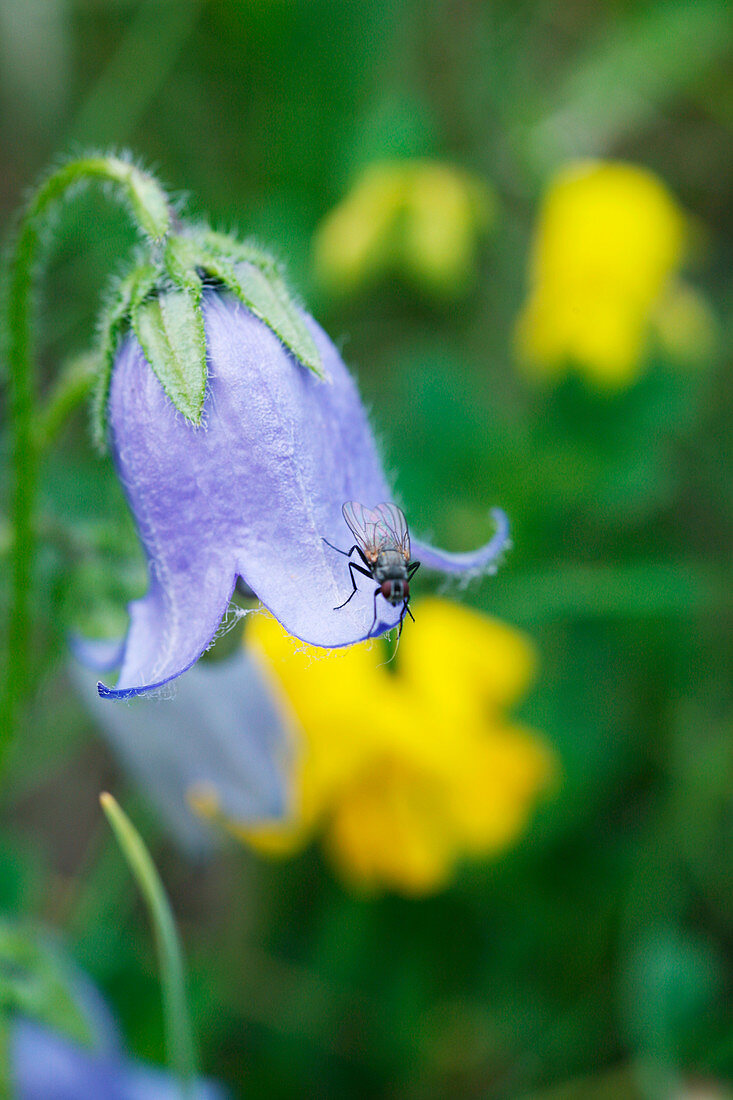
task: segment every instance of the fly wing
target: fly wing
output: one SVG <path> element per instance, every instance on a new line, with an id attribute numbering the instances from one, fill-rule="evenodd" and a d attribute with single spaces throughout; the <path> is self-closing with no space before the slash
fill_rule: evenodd
<path id="1" fill-rule="evenodd" d="M 406 519 L 401 509 L 394 504 L 385 502 L 377 505 L 373 513 L 378 517 L 377 531 L 382 546 L 387 544 L 401 552 L 406 561 L 410 562 L 410 538 Z"/>
<path id="2" fill-rule="evenodd" d="M 367 508 L 357 501 L 348 501 L 342 507 L 342 514 L 354 537 L 366 556 L 370 561 L 376 560 L 380 549 L 385 540 L 385 534 L 382 530 L 381 518 L 378 512 Z"/>

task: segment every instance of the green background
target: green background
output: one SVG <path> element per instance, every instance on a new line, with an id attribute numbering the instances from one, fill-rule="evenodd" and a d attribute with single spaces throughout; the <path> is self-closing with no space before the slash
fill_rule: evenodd
<path id="1" fill-rule="evenodd" d="M 724 2 L 595 3 L 345 0 L 146 0 L 0 0 L 0 223 L 7 228 L 27 189 L 54 157 L 83 149 L 127 146 L 214 225 L 257 237 L 286 262 L 292 283 L 340 346 L 356 375 L 411 526 L 451 549 L 466 549 L 488 537 L 487 505 L 502 504 L 511 518 L 515 548 L 497 577 L 467 590 L 465 602 L 527 630 L 538 646 L 542 669 L 520 716 L 545 732 L 560 756 L 564 783 L 511 854 L 492 864 L 467 866 L 447 892 L 427 900 L 361 899 L 346 892 L 314 849 L 285 864 L 267 864 L 234 847 L 201 867 L 178 854 L 139 795 L 130 788 L 72 692 L 65 669 L 64 632 L 71 626 L 122 622 L 124 604 L 144 584 L 141 558 L 110 463 L 93 455 L 82 412 L 69 424 L 43 475 L 44 533 L 37 603 L 36 691 L 0 798 L 0 908 L 58 928 L 74 956 L 105 989 L 136 1055 L 163 1061 L 163 1031 L 154 952 L 142 909 L 97 805 L 99 790 L 111 786 L 141 826 L 172 896 L 190 963 L 192 1009 L 207 1073 L 228 1083 L 234 1096 L 571 1098 L 671 1096 L 681 1078 L 733 1082 L 733 1022 L 728 1012 L 733 946 L 733 706 L 730 694 L 730 479 L 725 480 L 730 418 L 733 24 Z M 518 375 L 511 358 L 512 326 L 524 296 L 529 241 L 541 194 L 554 170 L 577 155 L 628 159 L 656 171 L 701 227 L 702 247 L 691 275 L 719 319 L 716 352 L 697 369 L 683 370 L 657 356 L 637 384 L 613 397 L 598 393 L 576 378 L 539 388 Z M 312 283 L 313 232 L 365 164 L 387 156 L 433 156 L 483 176 L 498 195 L 497 218 L 471 291 L 446 302 L 391 278 L 346 301 L 331 300 Z M 79 197 L 58 220 L 41 312 L 43 377 L 90 341 L 100 290 L 133 241 L 121 214 L 93 195 Z"/>

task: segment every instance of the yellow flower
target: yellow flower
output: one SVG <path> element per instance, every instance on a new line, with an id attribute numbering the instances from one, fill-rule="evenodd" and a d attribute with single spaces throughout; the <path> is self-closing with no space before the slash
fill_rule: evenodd
<path id="1" fill-rule="evenodd" d="M 538 735 L 508 720 L 506 709 L 524 693 L 533 675 L 535 656 L 529 640 L 511 627 L 435 598 L 416 605 L 417 627 L 403 633 L 396 663 L 385 665 L 380 646 L 359 646 L 325 655 L 290 638 L 272 618 L 259 615 L 248 624 L 247 645 L 264 663 L 274 685 L 283 692 L 301 737 L 293 775 L 293 809 L 290 821 L 254 829 L 228 822 L 229 830 L 262 852 L 288 854 L 322 831 L 326 847 L 347 881 L 362 890 L 391 889 L 412 896 L 434 891 L 446 884 L 460 858 L 493 856 L 508 847 L 523 832 L 539 794 L 547 786 L 556 768 L 552 752 Z"/>
<path id="2" fill-rule="evenodd" d="M 531 292 L 516 325 L 516 347 L 521 360 L 538 374 L 561 374 L 572 363 L 597 385 L 611 389 L 627 385 L 636 377 L 643 363 L 654 313 L 675 278 L 684 257 L 687 233 L 685 216 L 662 182 L 649 171 L 629 164 L 604 162 L 582 162 L 567 167 L 553 179 L 542 206 L 534 241 L 530 276 Z"/>
<path id="3" fill-rule="evenodd" d="M 473 176 L 445 163 L 423 160 L 376 163 L 365 170 L 344 200 L 326 216 L 317 232 L 314 244 L 314 260 L 317 279 L 332 292 L 352 292 L 385 273 L 400 273 L 424 289 L 442 295 L 454 295 L 461 292 L 474 276 L 478 238 L 492 220 L 494 203 L 487 186 Z"/>

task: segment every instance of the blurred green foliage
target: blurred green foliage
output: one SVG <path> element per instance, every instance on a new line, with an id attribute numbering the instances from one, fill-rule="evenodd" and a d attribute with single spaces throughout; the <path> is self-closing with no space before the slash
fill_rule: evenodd
<path id="1" fill-rule="evenodd" d="M 487 507 L 501 503 L 512 519 L 515 548 L 497 577 L 470 588 L 461 598 L 530 632 L 542 657 L 542 674 L 522 713 L 551 739 L 562 761 L 564 784 L 513 855 L 466 870 L 452 889 L 429 901 L 361 900 L 346 894 L 312 850 L 285 865 L 267 865 L 236 849 L 196 867 L 175 852 L 143 805 L 132 803 L 169 888 L 190 960 L 192 1007 L 206 1072 L 230 1083 L 233 1095 L 541 1098 L 674 1096 L 691 1079 L 733 1084 L 733 1022 L 729 1013 L 733 932 L 733 700 L 731 696 L 729 409 L 733 286 L 733 23 L 725 0 L 611 0 L 593 5 L 536 0 L 361 0 L 359 4 L 327 0 L 0 0 L 0 220 L 7 228 L 26 188 L 55 155 L 84 148 L 129 145 L 175 189 L 190 191 L 192 210 L 262 241 L 286 261 L 292 282 L 353 365 L 412 527 L 458 550 L 488 536 Z M 137 1055 L 163 1060 L 163 1032 L 153 949 L 133 888 L 119 867 L 97 807 L 99 788 L 124 782 L 74 698 L 64 672 L 66 629 L 123 622 L 124 602 L 145 586 L 141 557 L 111 465 L 93 455 L 81 412 L 63 433 L 43 476 L 44 542 L 38 593 L 37 691 L 2 794 L 0 893 L 4 912 L 54 924 L 111 999 Z M 695 279 L 720 323 L 716 352 L 695 369 L 675 368 L 658 352 L 644 377 L 616 396 L 600 394 L 575 377 L 544 388 L 517 374 L 512 359 L 512 327 L 524 297 L 529 243 L 539 200 L 552 170 L 576 155 L 629 159 L 656 172 L 700 227 Z M 311 277 L 313 232 L 366 164 L 404 156 L 439 157 L 483 178 L 496 196 L 496 219 L 474 285 L 460 301 L 445 302 L 391 278 L 350 299 L 330 299 Z M 100 290 L 132 242 L 123 217 L 88 195 L 70 206 L 58 223 L 43 303 L 42 355 L 49 384 L 62 362 L 88 345 Z"/>

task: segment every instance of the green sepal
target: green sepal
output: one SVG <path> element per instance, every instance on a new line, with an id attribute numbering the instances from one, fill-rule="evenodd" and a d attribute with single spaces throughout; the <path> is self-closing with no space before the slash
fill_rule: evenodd
<path id="1" fill-rule="evenodd" d="M 131 313 L 131 323 L 146 358 L 175 408 L 191 423 L 200 424 L 205 395 L 207 373 L 206 350 L 204 326 L 200 303 L 201 283 L 199 279 L 197 288 L 175 287 L 158 291 L 156 295 L 134 304 Z"/>
<path id="2" fill-rule="evenodd" d="M 253 263 L 264 271 L 278 268 L 277 262 L 271 254 L 252 241 L 242 241 L 232 236 L 205 227 L 196 229 L 192 237 L 207 251 L 228 259 L 233 263 L 246 262 Z"/>
<path id="3" fill-rule="evenodd" d="M 109 390 L 119 339 L 130 324 L 146 357 L 172 404 L 193 424 L 200 424 L 205 395 L 207 374 L 205 335 L 201 304 L 203 279 L 209 277 L 226 287 L 271 330 L 300 363 L 322 380 L 326 377 L 315 341 L 273 258 L 253 244 L 245 243 L 205 228 L 168 236 L 160 253 L 144 252 L 133 270 L 115 284 L 101 319 L 97 352 L 99 367 L 93 398 L 92 423 L 94 440 L 100 449 L 105 449 Z"/>
<path id="4" fill-rule="evenodd" d="M 119 340 L 128 323 L 132 310 L 147 297 L 154 287 L 159 271 L 152 263 L 144 262 L 135 267 L 130 273 L 114 284 L 101 318 L 96 355 L 99 361 L 98 374 L 92 397 L 92 433 L 95 444 L 102 451 L 106 445 L 107 421 L 107 406 L 112 370 Z"/>
<path id="5" fill-rule="evenodd" d="M 190 236 L 172 235 L 166 241 L 162 262 L 165 275 L 171 286 L 187 290 L 199 301 L 201 293 L 201 279 L 196 268 L 200 266 L 198 252 L 195 241 Z"/>
<path id="6" fill-rule="evenodd" d="M 245 306 L 269 327 L 291 353 L 306 367 L 321 379 L 326 379 L 323 364 L 315 342 L 273 258 L 252 244 L 239 242 L 215 231 L 204 231 L 192 239 L 197 240 L 196 263 L 208 275 L 218 280 L 234 293 Z"/>

